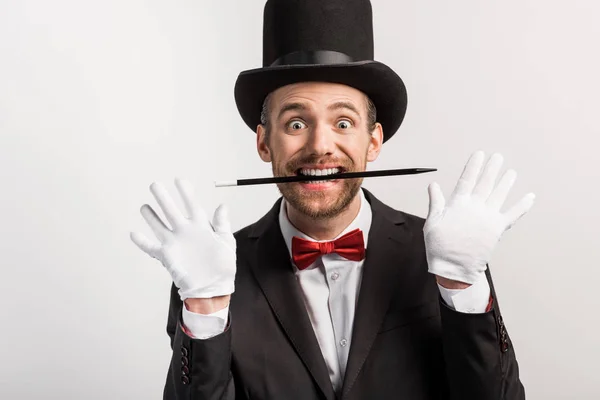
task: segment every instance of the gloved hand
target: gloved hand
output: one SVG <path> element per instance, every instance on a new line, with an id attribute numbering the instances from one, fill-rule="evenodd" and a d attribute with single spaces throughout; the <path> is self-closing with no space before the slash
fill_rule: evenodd
<path id="1" fill-rule="evenodd" d="M 430 201 L 428 215 L 423 229 L 428 267 L 430 273 L 453 280 L 473 284 L 478 280 L 486 269 L 493 250 L 503 233 L 507 230 L 532 207 L 535 196 L 531 193 L 523 197 L 516 205 L 504 212 L 499 211 L 516 179 L 516 171 L 508 170 L 496 184 L 496 180 L 503 161 L 501 154 L 494 154 L 487 163 L 479 179 L 477 179 L 484 162 L 485 153 L 478 151 L 471 156 L 447 204 L 438 183 L 433 183 L 428 187 Z"/>
<path id="2" fill-rule="evenodd" d="M 148 204 L 144 204 L 140 210 L 142 215 L 160 242 L 152 242 L 139 232 L 131 233 L 131 239 L 141 250 L 160 261 L 170 274 L 174 283 L 179 289 L 179 294 L 182 300 L 189 298 L 209 298 L 233 293 L 236 268 L 236 243 L 230 227 L 225 207 L 221 205 L 216 210 L 211 224 L 200 205 L 195 200 L 192 186 L 189 181 L 176 179 L 175 184 L 183 200 L 189 219 L 182 214 L 164 186 L 159 183 L 153 183 L 150 188 L 172 229 L 168 228 Z"/>

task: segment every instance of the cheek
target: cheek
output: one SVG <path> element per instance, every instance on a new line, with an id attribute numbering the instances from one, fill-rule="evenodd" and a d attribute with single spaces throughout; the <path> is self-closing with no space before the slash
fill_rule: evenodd
<path id="1" fill-rule="evenodd" d="M 344 141 L 340 144 L 339 148 L 356 163 L 365 162 L 368 156 L 369 148 L 370 141 L 366 138 L 359 138 L 354 137 Z"/>
<path id="2" fill-rule="evenodd" d="M 301 139 L 301 138 L 288 135 L 282 135 L 280 136 L 271 138 L 271 147 L 270 145 L 271 152 L 277 160 L 286 161 L 294 155 L 302 151 L 304 144 Z"/>

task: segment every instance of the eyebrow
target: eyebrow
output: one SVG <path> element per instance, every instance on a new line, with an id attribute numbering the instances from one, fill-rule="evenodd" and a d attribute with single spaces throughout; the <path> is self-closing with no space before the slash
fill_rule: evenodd
<path id="1" fill-rule="evenodd" d="M 293 102 L 295 103 L 289 103 L 284 105 L 281 109 L 278 114 L 277 119 L 281 118 L 283 114 L 289 111 L 303 111 L 307 109 L 307 107 L 305 104 L 297 102 Z"/>
<path id="2" fill-rule="evenodd" d="M 335 103 L 329 106 L 328 105 L 328 110 L 332 111 L 341 109 L 345 109 L 349 110 L 353 112 L 360 117 L 360 113 L 353 103 L 346 101 L 339 101 Z"/>
<path id="3" fill-rule="evenodd" d="M 360 117 L 360 113 L 354 104 L 350 102 L 346 101 L 338 101 L 328 106 L 328 111 L 333 111 L 341 109 L 346 109 L 351 111 Z M 303 103 L 297 102 L 292 102 L 284 105 L 281 109 L 278 114 L 277 119 L 280 119 L 283 115 L 285 113 L 289 111 L 304 111 L 309 108 Z"/>

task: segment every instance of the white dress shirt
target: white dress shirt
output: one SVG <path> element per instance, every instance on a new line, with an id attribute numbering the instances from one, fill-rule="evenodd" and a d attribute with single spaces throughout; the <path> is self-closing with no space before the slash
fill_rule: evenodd
<path id="1" fill-rule="evenodd" d="M 327 367 L 333 387 L 338 390 L 342 385 L 350 347 L 355 309 L 361 282 L 364 260 L 354 261 L 346 259 L 335 253 L 321 255 L 313 264 L 301 271 L 292 263 L 295 275 L 299 284 L 310 320 Z M 441 296 L 448 305 L 460 312 L 471 313 L 484 313 L 489 301 L 490 290 L 487 279 L 483 276 L 478 282 L 466 289 L 460 290 L 447 289 L 438 285 Z M 227 323 L 228 307 L 210 315 L 192 313 L 183 306 L 183 323 L 195 338 L 205 339 L 223 332 Z M 372 210 L 361 189 L 359 193 L 361 201 L 359 212 L 353 221 L 335 239 L 357 228 L 364 234 L 365 249 L 372 219 Z M 279 222 L 283 236 L 291 258 L 291 243 L 294 236 L 313 241 L 317 241 L 298 230 L 290 223 L 287 216 L 285 199 L 280 207 Z"/>
<path id="2" fill-rule="evenodd" d="M 331 381 L 336 391 L 341 388 L 349 353 L 355 311 L 362 275 L 364 260 L 358 261 L 349 260 L 335 253 L 330 253 L 321 256 L 312 264 L 304 270 L 300 270 L 294 266 L 294 272 L 299 283 L 311 323 L 327 366 Z M 334 240 L 357 228 L 361 230 L 366 248 L 369 231 L 371 226 L 372 214 L 370 206 L 361 189 L 360 194 L 361 202 L 359 212 L 354 219 Z M 286 210 L 286 202 L 282 201 L 279 217 L 280 227 L 291 257 L 291 243 L 294 236 L 304 239 L 319 242 L 296 229 L 289 221 Z"/>

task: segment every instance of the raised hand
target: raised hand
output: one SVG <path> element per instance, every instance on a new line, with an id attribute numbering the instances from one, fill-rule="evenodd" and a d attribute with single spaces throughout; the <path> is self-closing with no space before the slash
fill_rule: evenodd
<path id="1" fill-rule="evenodd" d="M 182 300 L 189 298 L 210 298 L 233 293 L 236 268 L 236 243 L 227 217 L 226 208 L 222 205 L 216 209 L 211 223 L 203 210 L 194 198 L 193 188 L 188 180 L 176 179 L 175 184 L 181 196 L 189 218 L 180 211 L 164 186 L 155 182 L 150 186 L 150 190 L 161 208 L 171 228 L 170 230 L 147 203 L 140 210 L 142 215 L 158 239 L 158 243 L 147 238 L 140 232 L 132 232 L 130 236 L 133 242 L 148 255 L 159 260 L 170 274 L 174 283 L 179 289 L 179 293 Z"/>
<path id="2" fill-rule="evenodd" d="M 533 204 L 535 196 L 531 192 L 504 213 L 500 211 L 512 186 L 517 178 L 515 170 L 507 170 L 496 184 L 497 178 L 503 163 L 503 157 L 499 154 L 495 154 L 489 159 L 480 175 L 484 162 L 485 154 L 479 150 L 473 154 L 467 163 L 454 191 L 446 204 L 441 188 L 434 182 L 428 188 L 430 201 L 428 215 L 423 229 L 429 273 L 452 280 L 472 284 L 478 280 L 486 269 L 494 248 L 504 232 L 512 227 L 514 223 L 529 211 Z"/>

